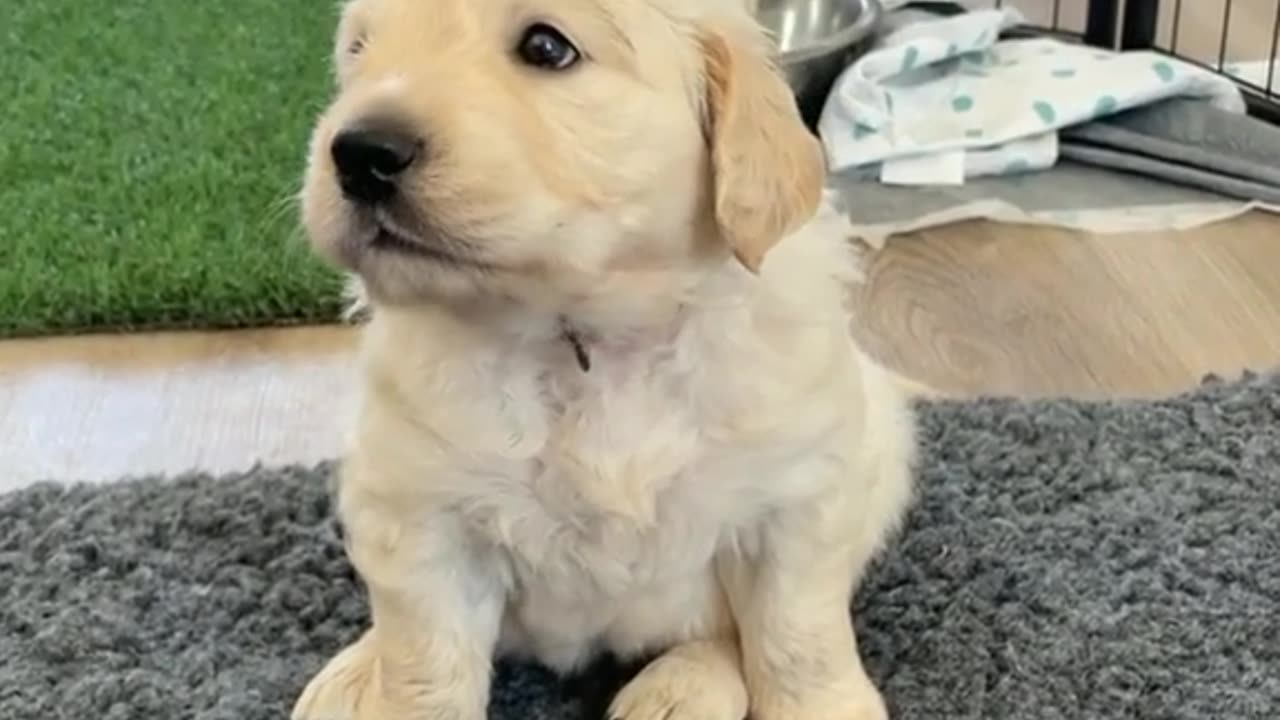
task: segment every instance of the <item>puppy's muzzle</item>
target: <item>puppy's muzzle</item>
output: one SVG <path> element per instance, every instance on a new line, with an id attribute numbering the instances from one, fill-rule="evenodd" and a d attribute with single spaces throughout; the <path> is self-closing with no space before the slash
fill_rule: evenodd
<path id="1" fill-rule="evenodd" d="M 394 198 L 404 174 L 415 164 L 422 161 L 424 144 L 421 138 L 396 124 L 385 120 L 369 120 L 348 126 L 337 133 L 330 145 L 330 152 L 336 169 L 338 182 L 344 196 L 350 201 L 363 204 L 382 204 Z"/>

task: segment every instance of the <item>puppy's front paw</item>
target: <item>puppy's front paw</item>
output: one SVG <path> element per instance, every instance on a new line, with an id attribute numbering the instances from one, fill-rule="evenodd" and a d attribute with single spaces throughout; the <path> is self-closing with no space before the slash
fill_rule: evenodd
<path id="1" fill-rule="evenodd" d="M 690 658 L 670 655 L 658 658 L 621 690 L 611 705 L 609 717 L 613 720 L 743 720 L 747 710 L 746 693 L 740 679 L 725 677 L 724 673 Z"/>
<path id="2" fill-rule="evenodd" d="M 390 672 L 380 662 L 368 633 L 333 658 L 306 686 L 296 702 L 290 720 L 484 720 L 483 703 L 474 702 L 457 689 L 409 681 Z"/>
<path id="3" fill-rule="evenodd" d="M 291 720 L 362 720 L 358 712 L 361 707 L 367 704 L 366 699 L 372 685 L 376 662 L 370 647 L 370 636 L 366 635 L 343 650 L 328 662 L 317 675 L 310 680 L 297 700 L 291 714 Z"/>

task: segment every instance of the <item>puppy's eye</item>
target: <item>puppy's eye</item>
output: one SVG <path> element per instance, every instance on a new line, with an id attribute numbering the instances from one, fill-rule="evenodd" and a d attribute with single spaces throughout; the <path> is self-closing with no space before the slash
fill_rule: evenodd
<path id="1" fill-rule="evenodd" d="M 537 68 L 548 70 L 564 70 L 574 65 L 580 59 L 580 53 L 562 33 L 550 25 L 537 23 L 525 30 L 517 47 L 517 54 L 524 63 Z"/>
<path id="2" fill-rule="evenodd" d="M 365 40 L 363 36 L 358 36 L 350 42 L 347 48 L 348 55 L 357 55 L 362 52 L 365 46 Z"/>

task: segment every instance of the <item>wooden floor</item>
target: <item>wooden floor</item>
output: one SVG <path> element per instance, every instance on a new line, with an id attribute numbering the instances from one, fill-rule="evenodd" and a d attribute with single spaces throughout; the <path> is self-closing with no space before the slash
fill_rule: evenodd
<path id="1" fill-rule="evenodd" d="M 1194 386 L 1207 371 L 1232 376 L 1245 369 L 1280 367 L 1280 216 L 1253 214 L 1184 233 L 1096 237 L 1053 229 L 974 222 L 903 236 L 872 258 L 867 284 L 853 290 L 859 317 L 854 332 L 880 359 L 925 383 L 952 394 L 1071 395 L 1085 397 L 1162 395 Z M 347 328 L 317 327 L 233 332 L 80 337 L 0 341 L 0 446 L 4 460 L 0 491 L 42 479 L 105 481 L 132 474 L 175 473 L 194 467 L 217 473 L 261 463 L 313 462 L 337 455 L 355 397 L 352 373 L 353 330 Z"/>
<path id="2" fill-rule="evenodd" d="M 893 241 L 872 263 L 868 284 L 858 290 L 859 324 L 856 333 L 879 357 L 908 374 L 950 392 L 1031 395 L 1064 394 L 1083 397 L 1167 394 L 1191 386 L 1208 372 L 1233 375 L 1246 368 L 1261 369 L 1280 364 L 1280 216 L 1251 214 L 1235 220 L 1182 233 L 1094 236 L 1054 229 L 1004 226 L 976 222 L 923 232 Z"/>
<path id="3" fill-rule="evenodd" d="M 243 468 L 257 461 L 273 465 L 333 458 L 341 442 L 341 429 L 353 406 L 351 330 L 334 327 L 211 333 L 134 334 L 0 341 L 0 491 L 44 479 L 103 481 L 138 474 L 173 474 L 196 468 L 219 473 Z"/>

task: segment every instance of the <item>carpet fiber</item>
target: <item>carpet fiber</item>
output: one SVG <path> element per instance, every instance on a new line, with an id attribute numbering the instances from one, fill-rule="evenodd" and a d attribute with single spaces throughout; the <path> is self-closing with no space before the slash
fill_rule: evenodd
<path id="1" fill-rule="evenodd" d="M 340 300 L 336 276 L 305 252 L 292 199 L 299 185 L 308 129 L 329 90 L 328 61 L 337 3 L 312 0 L 227 0 L 216 2 L 149 2 L 145 0 L 43 0 L 39 2 L 7 2 L 0 39 L 0 178 L 0 336 L 108 328 L 237 326 L 336 318 Z"/>
<path id="2" fill-rule="evenodd" d="M 1270 719 L 1280 705 L 1280 377 L 1253 377 L 1237 383 L 1210 383 L 1186 396 L 1161 401 L 1096 404 L 988 400 L 922 406 L 924 458 L 920 495 L 905 533 L 873 571 L 854 603 L 863 655 L 898 718 Z M 0 497 L 0 718 L 267 720 L 282 717 L 303 683 L 338 648 L 356 636 L 365 621 L 364 601 L 340 550 L 326 499 L 328 468 L 261 470 L 227 478 L 189 477 L 66 489 L 47 484 Z M 562 684 L 536 668 L 502 665 L 497 676 L 491 719 L 589 719 L 628 668 Z"/>

